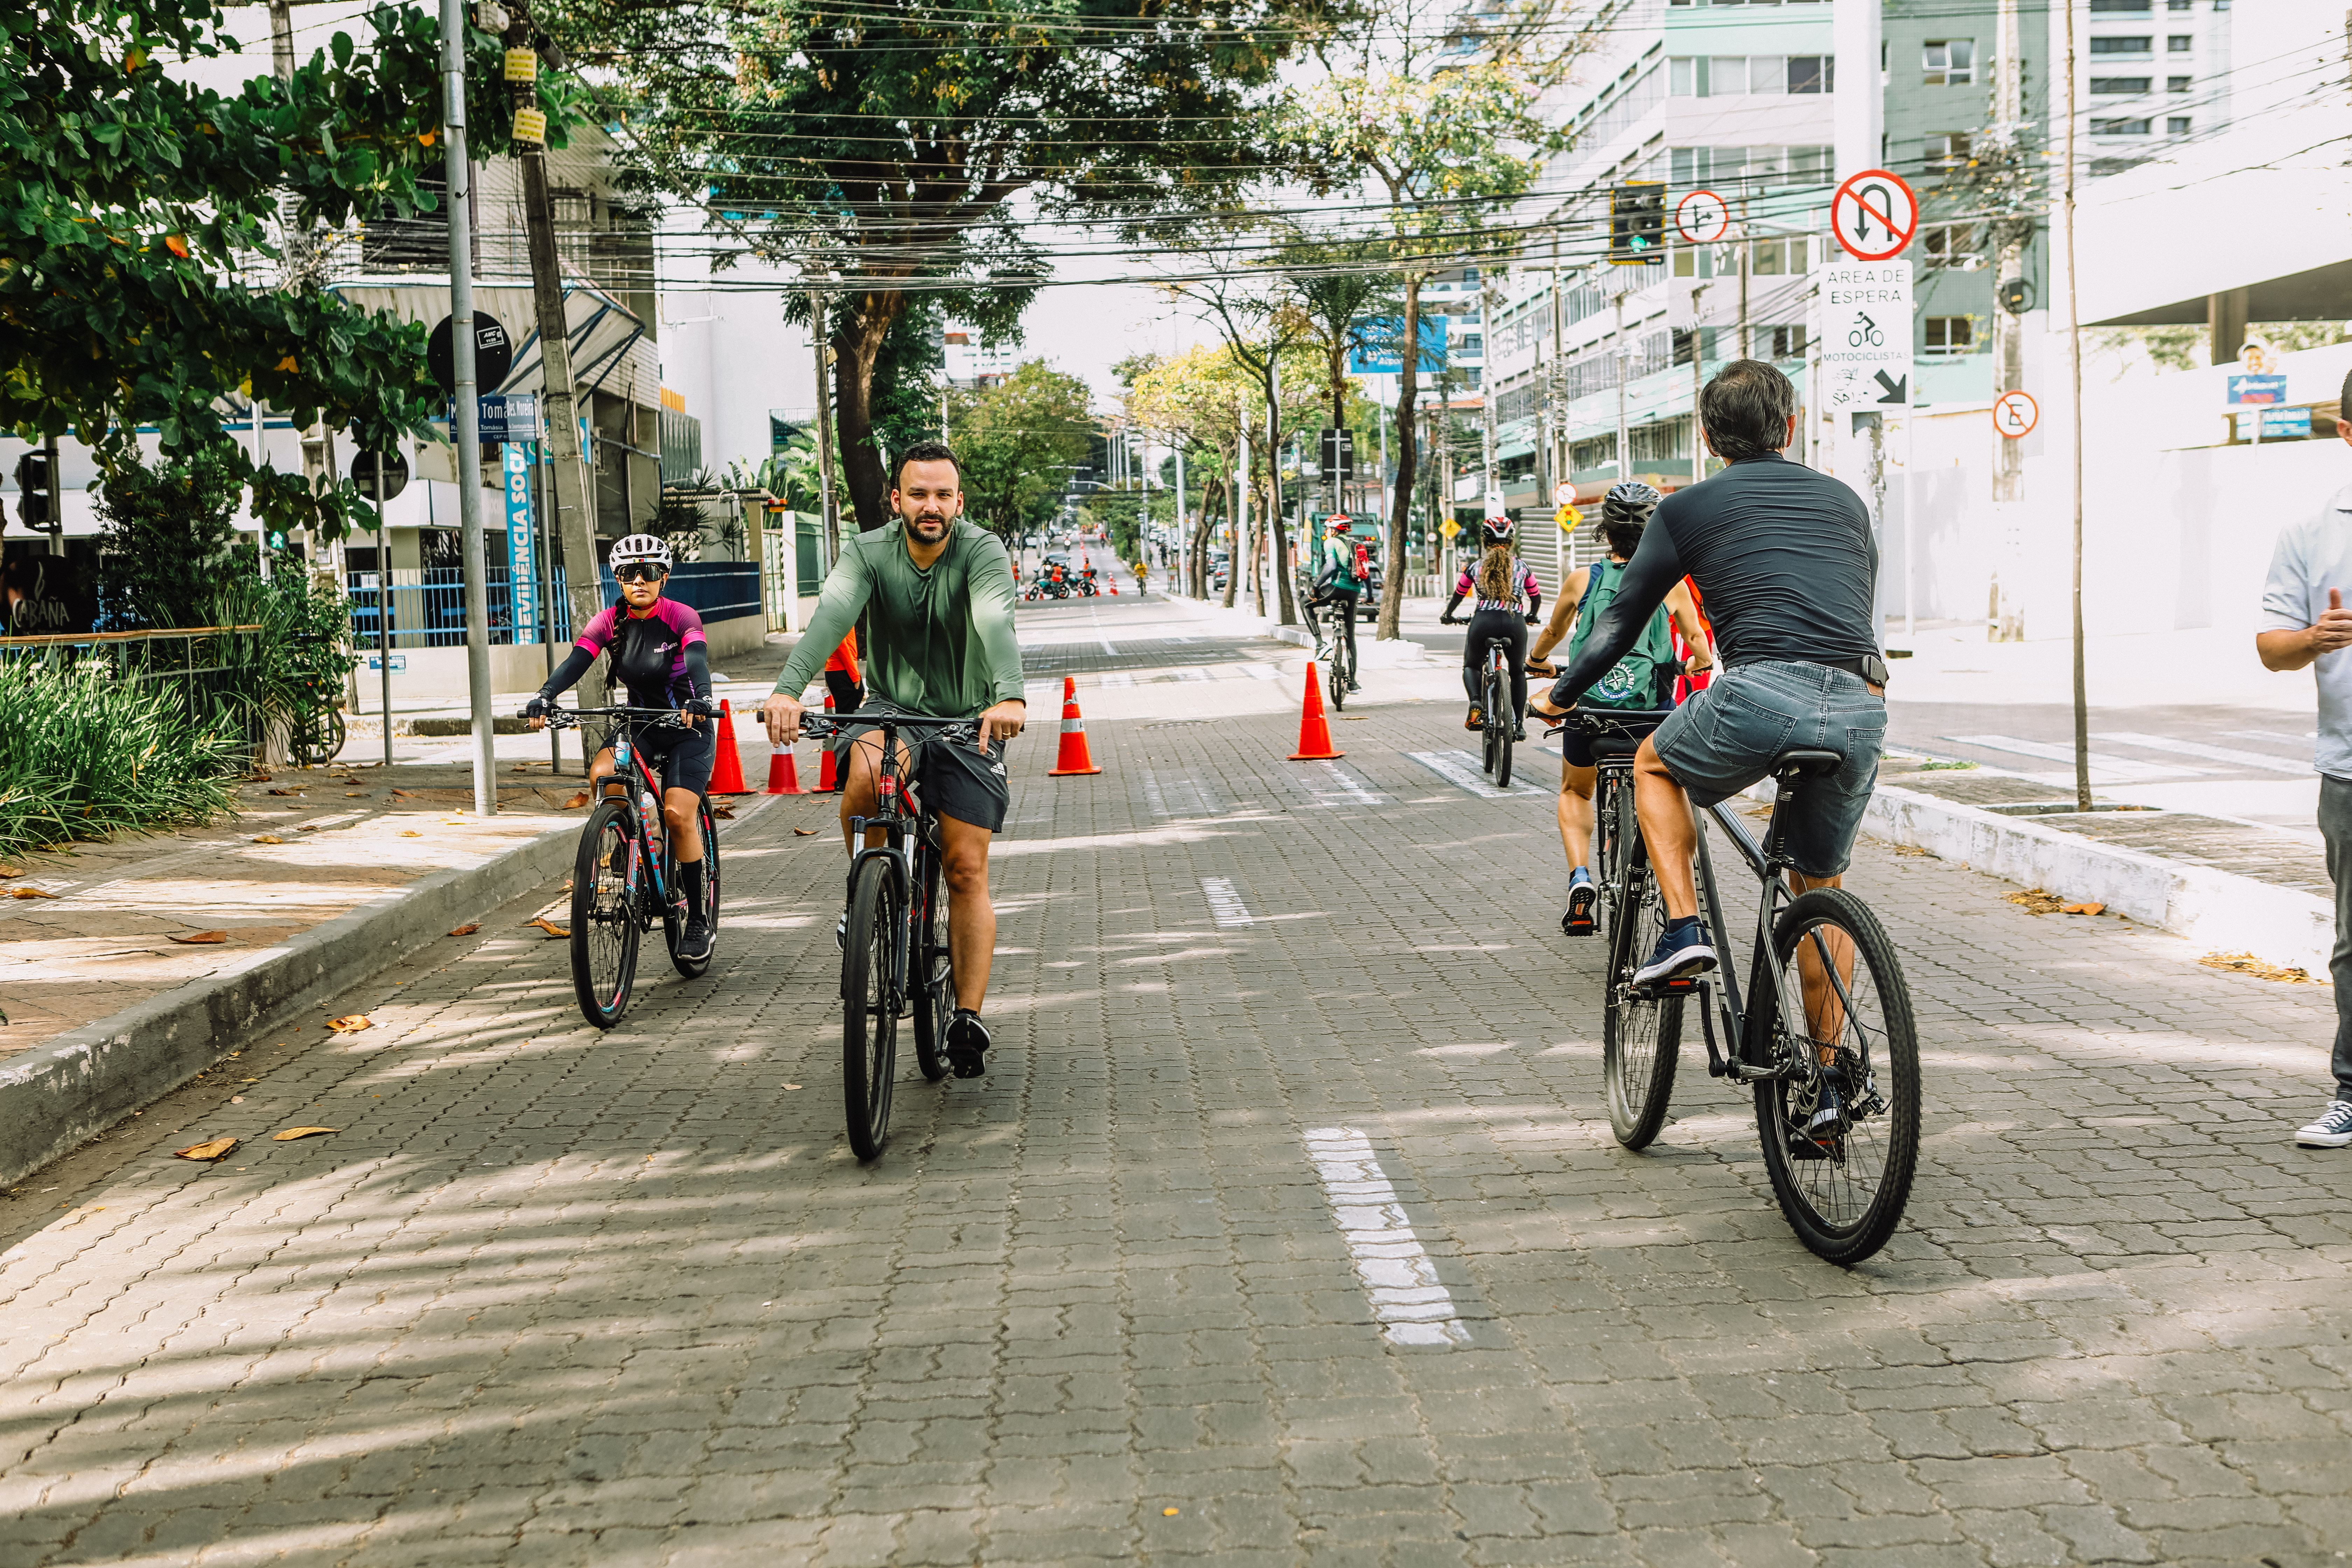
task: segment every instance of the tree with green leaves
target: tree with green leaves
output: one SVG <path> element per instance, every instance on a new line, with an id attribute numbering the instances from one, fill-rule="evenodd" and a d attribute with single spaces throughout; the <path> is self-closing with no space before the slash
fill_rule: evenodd
<path id="1" fill-rule="evenodd" d="M 1010 542 L 1050 521 L 1061 501 L 1069 468 L 1087 459 L 1097 432 L 1088 387 L 1082 379 L 1055 371 L 1040 359 L 1022 363 L 1003 382 L 983 389 L 950 394 L 950 425 L 969 515 Z"/>
<path id="2" fill-rule="evenodd" d="M 1080 0 L 1049 10 L 1013 0 L 978 0 L 946 10 L 898 0 L 844 8 L 823 0 L 720 0 L 690 8 L 641 0 L 579 1 L 582 24 L 601 35 L 610 62 L 643 103 L 631 123 L 656 180 L 708 204 L 720 236 L 757 255 L 797 267 L 824 298 L 847 491 L 863 528 L 884 523 L 887 479 L 873 408 L 876 368 L 894 323 L 924 294 L 998 342 L 1011 338 L 1047 266 L 1025 223 L 1070 216 L 1110 220 L 1223 203 L 1265 162 L 1255 109 L 1303 21 L 1318 16 L 1323 0 Z"/>
<path id="3" fill-rule="evenodd" d="M 75 434 L 110 471 L 133 460 L 138 428 L 155 427 L 168 462 L 208 453 L 251 489 L 255 511 L 275 527 L 309 527 L 337 537 L 370 510 L 348 481 L 317 489 L 302 476 L 256 466 L 224 422 L 231 399 L 257 396 L 299 425 L 352 426 L 363 447 L 425 432 L 443 402 L 425 370 L 425 332 L 313 289 L 278 290 L 257 284 L 257 263 L 278 257 L 281 198 L 290 198 L 295 226 L 345 224 L 360 214 L 412 213 L 436 205 L 419 177 L 441 166 L 438 23 L 418 8 L 381 5 L 366 15 L 373 36 L 362 44 L 343 32 L 284 81 L 264 75 L 228 96 L 174 77 L 171 61 L 217 57 L 236 47 L 218 0 L 43 0 L 0 10 L 0 425 L 30 440 Z M 509 121 L 496 37 L 470 29 L 466 43 L 475 156 L 506 152 Z M 551 77 L 542 100 L 560 123 L 562 95 Z"/>
<path id="4" fill-rule="evenodd" d="M 1189 470 L 1186 479 L 1201 489 L 1200 524 L 1191 542 L 1187 575 L 1201 596 L 1207 596 L 1208 512 L 1230 512 L 1227 498 L 1235 480 L 1241 434 L 1253 419 L 1255 390 L 1223 347 L 1196 346 L 1174 357 L 1153 362 L 1137 370 L 1127 384 L 1126 411 L 1130 421 L 1185 448 Z M 1232 606 L 1240 572 L 1229 572 L 1224 604 Z M 1242 542 L 1235 538 L 1236 556 Z"/>
<path id="5" fill-rule="evenodd" d="M 1530 189 L 1545 155 L 1567 144 L 1537 110 L 1541 93 L 1566 76 L 1583 49 L 1583 35 L 1564 36 L 1558 0 L 1524 0 L 1480 11 L 1474 26 L 1455 6 L 1440 9 L 1422 0 L 1384 0 L 1369 26 L 1332 33 L 1315 45 L 1325 73 L 1285 108 L 1284 140 L 1320 188 L 1366 189 L 1380 207 L 1377 231 L 1388 272 L 1402 295 L 1396 342 L 1401 369 L 1396 419 L 1395 476 L 1385 556 L 1393 564 L 1403 561 L 1404 523 L 1416 483 L 1422 289 L 1431 279 L 1465 265 L 1496 265 L 1517 247 L 1510 207 Z M 1377 636 L 1399 636 L 1403 573 L 1393 565 L 1385 575 Z"/>

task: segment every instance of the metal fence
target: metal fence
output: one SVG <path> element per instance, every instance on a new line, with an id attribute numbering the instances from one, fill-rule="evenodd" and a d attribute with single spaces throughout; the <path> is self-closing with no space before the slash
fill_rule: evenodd
<path id="1" fill-rule="evenodd" d="M 463 569 L 449 568 L 394 568 L 385 593 L 391 647 L 400 649 L 464 646 L 467 637 Z M 707 623 L 761 614 L 759 564 L 747 562 L 699 562 L 677 564 L 665 589 L 666 595 L 693 608 Z M 374 572 L 346 573 L 353 639 L 363 651 L 378 647 L 378 577 Z M 516 641 L 510 566 L 491 566 L 485 573 L 489 643 L 503 646 Z M 558 568 L 541 601 L 552 624 L 549 637 L 560 644 L 572 639 L 564 574 Z M 619 598 L 618 586 L 609 571 L 599 568 L 600 587 L 607 605 Z M 522 640 L 538 640 L 539 626 L 526 626 Z"/>

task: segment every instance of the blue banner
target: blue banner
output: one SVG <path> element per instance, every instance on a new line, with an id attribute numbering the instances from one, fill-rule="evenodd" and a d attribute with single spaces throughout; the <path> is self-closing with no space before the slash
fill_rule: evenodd
<path id="1" fill-rule="evenodd" d="M 1357 345 L 1350 352 L 1348 367 L 1350 374 L 1394 374 L 1402 371 L 1402 339 L 1403 329 L 1402 318 L 1370 318 L 1360 325 Z M 1445 367 L 1447 353 L 1447 331 L 1444 318 L 1423 316 L 1418 323 L 1421 342 L 1420 371 L 1433 373 Z"/>
<path id="2" fill-rule="evenodd" d="M 509 560 L 511 606 L 515 642 L 535 644 L 541 639 L 534 558 L 532 489 L 533 447 L 527 442 L 506 442 L 501 447 Z"/>

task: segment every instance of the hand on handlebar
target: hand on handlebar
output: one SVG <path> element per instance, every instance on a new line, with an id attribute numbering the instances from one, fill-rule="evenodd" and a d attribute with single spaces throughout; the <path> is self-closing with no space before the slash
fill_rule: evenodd
<path id="1" fill-rule="evenodd" d="M 772 694 L 763 706 L 761 717 L 772 743 L 788 745 L 797 742 L 806 710 L 797 699 L 780 691 Z"/>
<path id="2" fill-rule="evenodd" d="M 678 712 L 681 721 L 690 729 L 702 719 L 717 719 L 719 710 L 715 700 L 705 697 L 690 697 Z"/>
<path id="3" fill-rule="evenodd" d="M 1439 621 L 1440 626 L 1452 626 L 1463 624 L 1460 617 L 1449 615 L 1441 615 Z"/>
<path id="4" fill-rule="evenodd" d="M 1528 700 L 1528 711 L 1549 718 L 1561 718 L 1574 707 L 1562 708 L 1551 704 L 1549 694 L 1531 694 Z"/>
<path id="5" fill-rule="evenodd" d="M 521 714 L 529 722 L 529 727 L 533 731 L 543 730 L 547 725 L 547 716 L 551 704 L 544 697 L 536 695 L 528 700 L 521 710 Z"/>

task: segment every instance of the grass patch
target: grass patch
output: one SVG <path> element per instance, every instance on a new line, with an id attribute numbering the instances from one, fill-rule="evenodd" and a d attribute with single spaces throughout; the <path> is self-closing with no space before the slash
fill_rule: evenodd
<path id="1" fill-rule="evenodd" d="M 19 852 L 67 841 L 205 822 L 232 806 L 234 778 L 245 756 L 245 741 L 212 714 L 195 715 L 169 684 L 121 680 L 100 660 L 75 664 L 60 658 L 12 660 L 0 669 L 0 852 Z"/>

